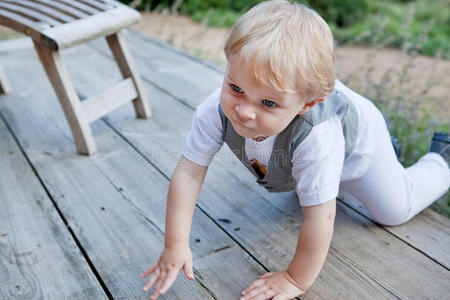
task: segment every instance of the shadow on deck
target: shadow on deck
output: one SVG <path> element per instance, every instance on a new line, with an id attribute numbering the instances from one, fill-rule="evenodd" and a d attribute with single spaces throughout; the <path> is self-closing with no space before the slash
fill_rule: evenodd
<path id="1" fill-rule="evenodd" d="M 9 299 L 37 298 L 50 299 L 74 298 L 79 299 L 142 299 L 143 280 L 139 274 L 158 259 L 163 243 L 165 201 L 170 177 L 180 155 L 195 107 L 211 92 L 221 85 L 222 70 L 162 43 L 132 31 L 124 31 L 154 110 L 152 120 L 136 120 L 130 103 L 92 124 L 99 153 L 89 157 L 77 155 L 66 119 L 29 40 L 14 40 L 0 44 L 0 64 L 4 66 L 13 88 L 12 94 L 0 97 L 0 292 L 0 298 Z M 285 270 L 294 252 L 302 216 L 295 193 L 268 194 L 236 160 L 227 147 L 223 147 L 210 168 L 196 208 L 191 236 L 196 281 L 188 281 L 181 275 L 163 299 L 238 299 L 241 291 L 265 271 Z M 450 296 L 450 221 L 430 210 L 426 210 L 407 224 L 396 227 L 381 227 L 373 223 L 363 208 L 355 200 L 338 201 L 335 231 L 329 255 L 320 276 L 302 299 L 380 299 L 389 298 L 444 299 Z M 120 81 L 120 74 L 103 40 L 62 52 L 78 92 L 84 99 Z"/>

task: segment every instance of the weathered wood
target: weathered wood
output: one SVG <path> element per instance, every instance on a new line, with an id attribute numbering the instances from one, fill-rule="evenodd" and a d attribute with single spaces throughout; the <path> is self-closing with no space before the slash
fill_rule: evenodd
<path id="1" fill-rule="evenodd" d="M 33 20 L 11 12 L 3 10 L 0 10 L 0 24 L 17 31 L 28 35 L 35 40 L 41 39 L 41 35 L 39 32 L 45 24 L 35 22 Z"/>
<path id="2" fill-rule="evenodd" d="M 65 23 L 70 22 L 75 20 L 75 18 L 66 14 L 62 13 L 59 11 L 51 8 L 45 5 L 40 4 L 33 1 L 27 0 L 1 0 L 1 2 L 8 3 L 17 4 L 17 6 L 21 6 L 41 13 L 46 15 L 51 18 L 55 19 L 61 23 Z"/>
<path id="3" fill-rule="evenodd" d="M 94 8 L 90 6 L 80 2 L 76 0 L 58 0 L 58 2 L 63 3 L 67 5 L 90 15 L 98 13 L 100 10 Z"/>
<path id="4" fill-rule="evenodd" d="M 63 211 L 68 212 L 81 243 L 92 251 L 88 254 L 101 268 L 103 263 L 118 258 L 110 256 L 108 249 L 92 249 L 92 245 L 98 246 L 95 237 L 102 234 L 101 230 L 86 233 L 86 222 L 92 228 L 104 226 L 103 222 L 115 223 L 114 229 L 128 225 L 123 220 L 135 220 L 139 214 L 134 215 L 126 209 L 123 214 L 119 202 L 107 186 L 106 180 L 119 192 L 125 201 L 135 204 L 148 214 L 149 219 L 162 226 L 161 206 L 164 201 L 160 198 L 152 199 L 167 189 L 162 183 L 137 166 L 144 166 L 142 158 L 123 159 L 128 156 L 117 136 L 105 139 L 103 133 L 99 139 L 100 153 L 90 158 L 67 156 L 66 148 L 70 146 L 70 141 L 60 139 L 60 135 L 67 135 L 68 131 L 62 118 L 50 119 L 46 116 L 55 116 L 56 105 L 45 104 L 51 98 L 46 95 L 37 96 L 42 107 L 38 109 L 35 102 L 16 101 L 8 103 L 7 120 L 20 140 L 54 198 Z M 450 293 L 448 283 L 450 279 L 449 271 L 413 248 L 344 205 L 339 204 L 334 237 L 327 261 L 318 280 L 302 299 L 321 298 L 443 298 Z M 216 156 L 217 162 L 210 168 L 194 220 L 198 221 L 198 211 L 204 212 L 210 217 L 230 236 L 238 242 L 254 257 L 268 268 L 274 270 L 285 268 L 295 247 L 298 228 L 302 220 L 295 193 L 288 193 L 272 195 L 257 187 L 254 180 L 236 160 L 229 150 L 225 148 Z M 160 92 L 166 88 L 154 82 L 156 89 L 148 83 L 155 70 L 146 71 L 146 59 L 138 57 L 138 66 L 142 66 L 145 80 L 144 85 L 160 100 L 154 105 L 155 119 L 143 122 L 130 119 L 131 106 L 125 106 L 109 115 L 108 123 L 131 143 L 132 147 L 138 149 L 166 176 L 170 176 L 180 153 L 193 113 L 185 104 L 202 100 L 216 86 L 195 85 L 201 99 L 193 98 L 188 89 L 193 89 L 193 85 L 172 87 L 188 93 L 175 100 L 166 93 L 172 94 L 170 85 L 165 93 Z M 75 81 L 82 93 L 87 95 L 109 86 L 121 78 L 113 75 L 109 77 L 99 76 L 85 77 L 86 66 L 97 64 L 93 74 L 114 74 L 112 62 L 102 56 L 94 55 L 87 47 L 79 47 L 76 53 L 68 53 L 69 65 L 73 67 Z M 194 256 L 194 266 L 198 269 L 198 264 L 208 270 L 209 264 L 217 263 L 214 270 L 218 270 L 229 262 L 234 262 L 226 271 L 236 269 L 233 252 L 226 260 L 220 255 L 218 263 L 215 254 L 227 254 L 234 246 L 221 251 L 217 248 L 212 248 L 210 256 Z M 120 245 L 130 239 L 139 239 L 144 237 L 133 227 L 126 238 L 115 237 L 117 231 L 112 231 L 112 242 L 108 243 L 103 238 L 99 244 Z M 33 91 L 25 84 L 16 89 L 26 97 L 31 93 L 41 93 L 46 84 L 37 81 Z M 96 213 L 94 208 L 110 203 L 112 207 L 111 215 L 98 221 L 100 215 L 88 216 Z M 237 284 L 230 279 L 228 289 L 232 287 L 236 291 L 256 278 L 249 274 Z M 209 280 L 208 289 L 220 284 L 215 277 L 221 272 L 205 273 L 201 280 Z M 203 233 L 210 225 L 204 223 L 191 232 L 205 234 L 200 240 L 217 237 L 215 233 Z M 170 81 L 180 77 L 198 76 L 187 69 L 171 77 L 170 72 L 164 76 Z M 190 66 L 195 61 L 181 55 L 175 62 Z M 28 61 L 26 53 L 17 53 L 13 56 L 28 63 L 31 67 L 36 62 Z M 172 58 L 167 62 L 168 56 L 162 55 L 157 58 L 174 69 Z M 201 75 L 209 74 L 204 65 L 193 67 Z M 0 58 L 8 66 L 12 60 L 10 56 Z M 147 178 L 159 188 L 144 183 L 141 178 Z M 95 253 L 106 253 L 106 257 L 99 261 Z M 110 279 L 110 268 L 100 275 Z M 63 191 L 75 192 L 65 197 L 60 196 Z M 139 50 L 143 52 L 153 51 L 150 46 Z M 88 178 L 102 178 L 107 177 L 94 183 Z M 43 131 L 38 124 L 50 124 Z M 92 168 L 86 161 L 92 162 L 97 169 Z M 215 80 L 222 75 L 216 72 L 216 78 L 205 80 Z M 223 248 L 230 244 L 216 243 Z M 112 286 L 118 283 L 105 280 Z M 216 241 L 208 241 L 208 245 L 214 245 Z M 140 164 L 135 164 L 134 159 L 140 159 Z M 161 238 L 155 239 L 157 244 L 162 242 Z M 409 282 L 420 282 L 417 286 Z M 100 125 L 101 132 L 107 131 Z M 133 180 L 135 173 L 139 180 Z M 20 72 L 15 65 L 15 72 Z M 229 291 L 227 295 L 235 295 Z"/>
<path id="5" fill-rule="evenodd" d="M 103 290 L 47 195 L 19 148 L 9 133 L 2 120 L 0 119 L 0 247 L 0 299 L 66 299 L 70 298 L 85 299 L 108 299 Z M 4 99 L 7 101 L 15 99 Z"/>
<path id="6" fill-rule="evenodd" d="M 221 84 L 222 72 L 219 68 L 201 62 L 187 54 L 164 43 L 150 38 L 132 30 L 124 30 L 124 34 L 128 41 L 133 45 L 132 54 L 142 67 L 139 71 L 146 79 L 162 88 L 190 107 L 195 107 L 202 102 L 205 96 Z M 426 215 L 431 214 L 436 221 L 432 221 L 426 217 L 422 218 L 420 214 L 404 226 L 396 227 L 384 227 L 390 232 L 419 250 L 430 255 L 448 268 L 450 251 L 447 251 L 450 240 L 444 236 L 450 236 L 449 225 L 450 220 L 427 209 L 422 214 Z M 91 44 L 101 52 L 108 56 L 108 50 L 98 42 Z M 366 216 L 370 216 L 360 204 L 351 206 Z M 247 183 L 252 184 L 253 179 L 251 177 Z M 439 247 L 434 247 L 439 240 Z M 144 68 L 145 64 L 152 68 Z M 139 50 L 144 48 L 149 50 L 145 51 Z M 202 85 L 197 84 L 202 81 Z M 192 88 L 195 84 L 197 88 Z"/>
<path id="7" fill-rule="evenodd" d="M 430 209 L 426 209 L 405 224 L 398 226 L 384 226 L 383 228 L 417 249 L 434 259 L 448 269 L 450 269 L 450 219 L 444 217 L 435 212 Z M 365 207 L 357 200 L 348 195 L 341 200 L 350 207 L 356 210 L 366 217 L 372 220 L 372 217 Z"/>
<path id="8" fill-rule="evenodd" d="M 86 117 L 87 122 L 90 123 L 96 120 L 114 110 L 120 106 L 137 98 L 138 96 L 135 86 L 133 83 L 132 79 L 128 78 L 119 83 L 98 95 L 86 100 L 82 102 L 84 113 Z"/>
<path id="9" fill-rule="evenodd" d="M 77 9 L 69 5 L 52 0 L 34 0 L 34 2 L 37 2 L 51 7 L 60 11 L 65 14 L 67 14 L 77 19 L 83 18 L 88 16 L 89 14 L 83 11 L 84 10 Z"/>
<path id="10" fill-rule="evenodd" d="M 156 112 L 158 126 L 149 126 L 132 126 L 132 135 L 142 138 L 150 129 L 154 135 L 150 142 L 143 145 L 139 143 L 134 144 L 147 156 L 169 177 L 179 156 L 180 144 L 174 144 L 174 140 L 181 144 L 184 139 L 178 131 L 186 132 L 191 116 L 185 116 L 182 112 L 187 109 L 179 104 L 173 104 L 174 101 L 154 90 L 155 95 L 159 99 Z M 358 295 L 368 297 L 368 295 L 376 295 L 381 298 L 389 298 L 391 294 L 374 282 L 360 271 L 346 267 L 347 275 L 337 274 L 335 278 L 339 278 L 339 280 L 326 278 L 326 285 L 319 285 L 320 297 L 333 297 L 336 291 L 349 295 L 348 289 L 350 285 L 353 296 Z M 263 262 L 267 266 L 273 266 L 273 260 L 286 267 L 287 259 L 295 248 L 296 239 L 291 235 L 283 233 L 281 229 L 278 233 L 278 239 L 272 244 L 268 238 L 263 243 L 259 243 L 254 247 L 263 246 L 256 252 L 251 252 L 252 255 L 257 255 L 259 261 Z M 225 195 L 221 194 L 210 195 L 209 190 L 206 186 L 200 199 L 208 199 L 212 206 L 221 206 L 220 202 Z M 272 222 L 268 222 L 267 226 L 263 226 L 259 234 L 266 234 L 276 228 L 281 228 Z M 252 213 L 251 221 L 258 220 L 263 223 L 267 221 L 267 217 L 260 217 L 261 207 Z M 363 284 L 357 285 L 350 281 L 356 273 L 360 278 L 364 278 Z M 226 194 L 241 194 L 239 182 L 236 186 L 232 187 L 232 191 L 227 191 Z M 76 81 L 78 86 L 92 85 L 91 88 L 100 82 L 93 83 L 83 79 L 83 82 Z M 267 246 L 274 252 L 274 257 L 268 259 L 266 250 Z M 257 201 L 259 197 L 255 196 L 249 199 L 256 207 L 260 205 Z M 100 72 L 106 71 L 105 66 L 96 58 Z M 240 204 L 234 203 L 234 213 L 240 214 Z M 218 220 L 222 218 L 234 219 L 221 215 L 214 215 L 214 219 Z M 257 221 L 255 225 L 250 226 L 251 230 L 262 226 Z M 273 217 L 283 219 L 283 215 L 278 212 Z M 232 224 L 231 232 L 240 227 Z M 246 226 L 242 226 L 239 231 L 247 231 Z M 332 267 L 329 272 L 336 273 L 336 268 Z M 287 243 L 291 244 L 290 249 L 284 247 Z M 115 111 L 112 115 L 118 115 L 121 111 Z M 333 266 L 338 266 L 342 264 L 337 261 Z M 274 243 L 281 246 L 273 247 Z M 154 144 L 157 139 L 159 145 Z M 348 282 L 341 278 L 348 278 Z M 239 243 L 243 242 L 241 237 Z M 192 111 L 187 113 L 192 114 Z"/>
<path id="11" fill-rule="evenodd" d="M 92 7 L 100 10 L 103 11 L 113 8 L 115 5 L 111 3 L 105 3 L 104 1 L 92 0 L 77 0 L 78 2 L 83 3 Z"/>
<path id="12" fill-rule="evenodd" d="M 136 90 L 139 96 L 133 101 L 134 108 L 136 113 L 137 118 L 147 118 L 151 117 L 151 110 L 140 77 L 128 48 L 123 37 L 119 31 L 117 33 L 107 36 L 106 39 L 111 50 L 119 67 L 124 78 L 132 78 Z"/>
<path id="13" fill-rule="evenodd" d="M 62 106 L 73 134 L 76 147 L 79 153 L 89 155 L 95 152 L 95 145 L 89 123 L 111 110 L 106 108 L 99 109 L 102 105 L 109 104 L 111 108 L 116 108 L 131 98 L 135 107 L 136 115 L 141 118 L 150 117 L 151 113 L 140 79 L 127 48 L 125 42 L 117 32 L 122 28 L 138 21 L 140 17 L 138 12 L 118 2 L 106 1 L 65 1 L 61 2 L 44 0 L 0 0 L 0 23 L 13 29 L 24 33 L 32 38 L 37 52 Z M 122 98 L 112 97 L 111 91 L 106 92 L 86 103 L 83 107 L 79 101 L 58 51 L 62 49 L 106 35 L 111 35 L 107 39 L 125 78 L 131 78 L 135 87 L 133 90 L 126 89 L 133 94 L 125 95 L 121 92 Z M 106 10 L 90 16 L 78 9 L 84 9 L 89 6 L 88 12 L 93 9 Z M 105 102 L 105 96 L 116 100 Z M 87 115 L 83 112 L 88 108 Z M 44 28 L 53 26 L 53 28 Z"/>
<path id="14" fill-rule="evenodd" d="M 55 41 L 57 46 L 57 50 L 61 50 L 100 37 L 109 35 L 114 33 L 125 27 L 129 26 L 139 21 L 140 16 L 138 12 L 125 6 L 120 6 L 120 7 L 105 11 L 85 18 L 61 25 L 57 27 L 41 31 L 42 33 L 47 39 Z"/>
<path id="15" fill-rule="evenodd" d="M 11 12 L 19 14 L 24 17 L 32 20 L 36 22 L 41 21 L 50 25 L 55 26 L 62 24 L 61 22 L 44 14 L 43 14 L 38 11 L 27 8 L 14 4 L 8 3 L 4 3 L 0 1 L 0 9 L 4 9 Z"/>
<path id="16" fill-rule="evenodd" d="M 59 53 L 39 44 L 40 43 L 34 42 L 34 45 L 37 52 L 48 77 L 59 100 L 71 129 L 74 139 L 76 147 L 79 153 L 88 155 L 92 154 L 97 150 L 93 139 L 92 133 L 85 115 L 78 97 L 73 86 L 68 73 Z"/>
<path id="17" fill-rule="evenodd" d="M 446 283 L 450 278 L 448 270 L 363 217 L 339 203 L 336 230 L 328 260 L 318 280 L 305 297 L 344 297 L 374 297 L 374 291 L 381 297 L 439 297 L 449 293 L 450 289 Z M 226 218 L 232 222 L 221 225 L 226 231 L 243 245 L 254 256 L 272 270 L 285 268 L 295 247 L 298 227 L 301 221 L 299 208 L 295 195 L 287 194 L 290 205 L 280 207 L 277 200 L 287 196 L 279 195 L 271 196 L 255 185 L 254 180 L 242 166 L 236 164 L 230 151 L 225 148 L 218 157 L 227 168 L 210 168 L 199 203 L 201 208 L 217 220 Z M 181 149 L 188 129 L 192 112 L 185 112 L 167 99 L 163 101 L 165 107 L 155 106 L 155 121 L 137 124 L 132 121 L 123 122 L 125 114 L 120 115 L 123 109 L 111 114 L 112 124 L 120 132 L 136 147 L 149 156 L 150 160 L 168 176 L 172 173 L 175 161 L 174 149 Z M 409 286 L 411 281 L 420 282 L 429 288 L 425 291 L 422 286 Z M 100 86 L 101 82 L 85 82 L 79 88 L 87 88 L 86 84 Z M 186 73 L 179 74 L 174 75 L 188 77 L 195 74 Z M 164 137 L 158 136 L 154 133 L 164 131 Z M 170 64 L 161 55 L 158 59 Z M 144 68 L 143 77 L 148 77 Z M 201 90 L 204 85 L 196 85 Z M 96 62 L 100 65 L 100 61 L 97 57 Z M 171 154 L 167 158 L 164 153 Z M 105 68 L 101 72 L 108 72 Z"/>
<path id="18" fill-rule="evenodd" d="M 12 91 L 11 86 L 2 66 L 0 64 L 0 95 L 3 94 L 7 94 L 11 92 Z"/>
<path id="19" fill-rule="evenodd" d="M 157 260 L 163 246 L 164 206 L 169 182 L 161 173 L 142 160 L 135 150 L 101 122 L 94 124 L 99 133 L 98 142 L 100 153 L 89 157 L 66 155 L 72 141 L 59 139 L 62 130 L 66 136 L 69 131 L 61 114 L 57 113 L 56 99 L 50 95 L 37 64 L 28 53 L 16 53 L 6 57 L 7 62 L 12 56 L 25 60 L 27 67 L 8 64 L 16 70 L 15 88 L 19 91 L 17 97 L 6 100 L 2 109 L 5 113 L 5 117 L 43 181 L 83 247 L 114 298 L 125 299 L 142 298 L 141 289 L 145 281 L 138 276 L 144 269 Z M 179 278 L 167 295 L 167 299 L 237 299 L 240 292 L 256 277 L 264 272 L 260 265 L 221 230 L 201 211 L 196 209 L 191 238 L 193 253 L 196 261 L 195 270 L 196 282 Z M 38 99 L 30 103 L 25 97 L 31 93 Z M 30 78 L 36 79 L 32 82 L 39 88 L 29 85 Z M 45 130 L 39 130 L 43 122 L 47 125 Z M 22 74 L 28 70 L 33 70 L 32 74 Z"/>

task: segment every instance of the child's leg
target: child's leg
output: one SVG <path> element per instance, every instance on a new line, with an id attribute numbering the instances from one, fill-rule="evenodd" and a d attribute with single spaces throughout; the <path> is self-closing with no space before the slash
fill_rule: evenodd
<path id="1" fill-rule="evenodd" d="M 386 225 L 397 225 L 406 222 L 440 197 L 448 190 L 450 183 L 450 171 L 447 162 L 437 153 L 427 153 L 414 165 L 406 169 L 397 160 L 385 122 L 378 130 L 376 143 L 371 163 L 366 173 L 359 179 L 341 183 L 341 195 L 349 193 L 356 197 L 369 210 L 376 222 Z"/>

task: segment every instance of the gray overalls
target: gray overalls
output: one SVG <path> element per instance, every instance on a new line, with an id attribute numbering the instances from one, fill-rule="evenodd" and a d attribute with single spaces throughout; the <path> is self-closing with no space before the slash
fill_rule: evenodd
<path id="1" fill-rule="evenodd" d="M 219 113 L 221 118 L 223 131 L 222 138 L 232 151 L 258 180 L 256 181 L 270 192 L 283 192 L 295 189 L 296 182 L 292 176 L 292 155 L 297 147 L 309 134 L 313 126 L 325 121 L 336 115 L 341 116 L 341 120 L 345 142 L 345 157 L 347 158 L 354 148 L 356 140 L 358 125 L 358 119 L 356 110 L 353 104 L 343 93 L 334 90 L 328 95 L 325 100 L 317 104 L 311 109 L 303 115 L 297 115 L 293 120 L 282 132 L 277 135 L 269 161 L 266 174 L 264 175 L 258 172 L 247 159 L 245 151 L 245 138 L 237 134 L 230 122 L 223 112 L 219 103 Z"/>

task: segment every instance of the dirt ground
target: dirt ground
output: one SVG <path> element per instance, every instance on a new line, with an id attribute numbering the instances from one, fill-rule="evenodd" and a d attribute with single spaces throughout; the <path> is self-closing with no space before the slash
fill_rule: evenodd
<path id="1" fill-rule="evenodd" d="M 167 42 L 192 54 L 221 66 L 226 66 L 226 61 L 222 51 L 222 46 L 228 30 L 226 29 L 208 27 L 204 24 L 196 23 L 184 16 L 169 14 L 161 13 L 142 13 L 142 18 L 140 23 L 134 26 L 134 28 L 148 35 Z M 407 58 L 402 52 L 396 49 L 387 49 L 375 50 L 367 47 L 343 46 L 338 45 L 336 49 L 337 75 L 341 80 L 345 80 L 352 76 L 358 78 L 366 78 L 369 71 L 375 82 L 379 82 L 384 74 L 391 68 L 398 71 L 406 62 Z M 408 73 L 410 77 L 409 82 L 411 88 L 418 94 L 425 88 L 431 79 L 433 85 L 428 94 L 437 100 L 447 102 L 450 91 L 450 61 L 422 56 L 416 56 L 412 62 Z M 450 108 L 447 114 L 450 120 Z"/>

